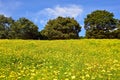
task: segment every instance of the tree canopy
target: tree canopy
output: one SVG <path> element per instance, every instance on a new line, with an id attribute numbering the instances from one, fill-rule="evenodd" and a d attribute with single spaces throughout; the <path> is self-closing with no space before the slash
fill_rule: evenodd
<path id="1" fill-rule="evenodd" d="M 84 27 L 86 30 L 86 37 L 89 38 L 113 38 L 109 35 L 116 27 L 116 23 L 117 21 L 114 17 L 113 13 L 111 13 L 105 10 L 97 10 L 95 11 L 94 11 L 90 14 L 87 15 L 87 19 L 86 17 L 84 21 L 85 26 Z"/>
<path id="2" fill-rule="evenodd" d="M 15 24 L 14 22 L 10 28 L 10 32 L 9 33 L 11 34 L 9 34 L 11 38 L 24 39 L 38 39 L 38 27 L 31 21 L 25 18 L 19 18 L 20 19 L 15 22 Z"/>
<path id="3" fill-rule="evenodd" d="M 31 21 L 25 18 L 18 18 L 20 19 L 16 21 L 14 20 L 10 17 L 5 17 L 4 15 L 0 15 L 0 39 L 38 39 L 38 27 Z"/>
<path id="4" fill-rule="evenodd" d="M 49 20 L 45 27 L 41 32 L 41 33 L 45 38 L 50 39 L 75 39 L 79 38 L 79 32 L 81 31 L 81 27 L 77 21 L 73 18 L 65 17 L 66 18 L 62 17 L 58 17 L 58 18 L 51 20 Z"/>
<path id="5" fill-rule="evenodd" d="M 11 17 L 5 17 L 4 15 L 0 15 L 0 39 L 3 39 L 8 38 L 8 34 L 10 27 L 14 21 Z"/>

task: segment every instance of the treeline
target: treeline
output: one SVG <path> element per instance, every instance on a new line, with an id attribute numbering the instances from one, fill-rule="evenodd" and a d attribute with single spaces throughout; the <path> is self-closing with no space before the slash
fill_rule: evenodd
<path id="1" fill-rule="evenodd" d="M 79 23 L 73 18 L 67 17 L 59 17 L 55 19 L 51 20 L 48 21 L 43 30 L 39 31 L 38 28 L 38 26 L 36 25 L 31 21 L 30 20 L 23 17 L 24 18 L 19 18 L 18 20 L 14 20 L 10 17 L 5 17 L 4 15 L 0 15 L 0 39 L 38 39 L 45 40 L 62 39 L 79 39 L 79 32 L 81 31 L 81 27 Z M 86 31 L 85 35 L 86 36 L 81 38 L 85 38 L 102 39 L 120 39 L 120 20 L 114 18 L 114 14 L 109 12 L 105 10 L 98 10 L 94 11 L 90 14 L 87 15 L 84 21 L 84 27 Z"/>
<path id="2" fill-rule="evenodd" d="M 25 18 L 20 18 L 20 19 L 16 21 L 14 20 L 10 17 L 5 17 L 4 15 L 0 15 L 0 39 L 38 39 L 39 35 L 38 28 L 34 23 L 29 20 Z"/>

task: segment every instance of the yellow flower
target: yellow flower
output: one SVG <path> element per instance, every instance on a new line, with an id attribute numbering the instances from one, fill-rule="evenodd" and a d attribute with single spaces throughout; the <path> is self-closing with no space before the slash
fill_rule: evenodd
<path id="1" fill-rule="evenodd" d="M 73 79 L 77 78 L 75 76 L 71 76 L 72 80 Z"/>
<path id="2" fill-rule="evenodd" d="M 52 66 L 50 66 L 50 69 L 54 67 Z"/>
<path id="3" fill-rule="evenodd" d="M 4 78 L 5 76 L 6 75 L 1 75 L 0 78 Z"/>
<path id="4" fill-rule="evenodd" d="M 90 77 L 90 75 L 88 74 L 86 74 L 86 77 Z"/>
<path id="5" fill-rule="evenodd" d="M 105 72 L 105 70 L 100 71 L 103 72 Z"/>
<path id="6" fill-rule="evenodd" d="M 69 80 L 67 77 L 65 80 Z"/>
<path id="7" fill-rule="evenodd" d="M 119 60 L 114 60 L 113 63 L 117 63 L 118 61 Z"/>
<path id="8" fill-rule="evenodd" d="M 81 76 L 82 80 L 84 80 L 86 78 L 83 76 Z"/>

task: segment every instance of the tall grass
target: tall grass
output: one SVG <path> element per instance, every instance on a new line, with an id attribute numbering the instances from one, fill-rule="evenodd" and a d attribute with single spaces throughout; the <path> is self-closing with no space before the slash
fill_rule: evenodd
<path id="1" fill-rule="evenodd" d="M 28 40 L 0 40 L 0 80 L 120 80 L 120 41 L 118 40 L 96 40 L 92 39 L 90 40 L 85 39 L 81 40 L 54 40 L 48 41 Z"/>

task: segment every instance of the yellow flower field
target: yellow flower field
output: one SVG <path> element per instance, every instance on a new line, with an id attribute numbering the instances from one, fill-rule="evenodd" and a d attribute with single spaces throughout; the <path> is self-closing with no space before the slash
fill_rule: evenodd
<path id="1" fill-rule="evenodd" d="M 92 39 L 83 39 L 79 40 L 53 40 L 47 41 L 37 40 L 0 40 L 0 80 L 120 80 L 120 40 L 115 39 L 113 40 L 104 40 L 106 39 L 101 40 L 97 39 L 98 40 Z"/>

